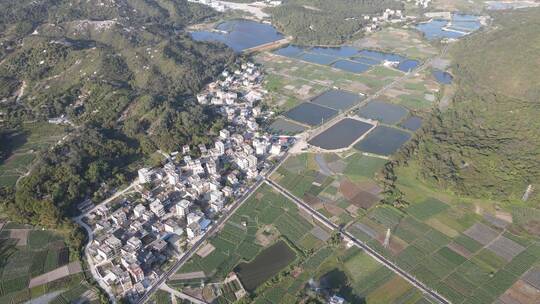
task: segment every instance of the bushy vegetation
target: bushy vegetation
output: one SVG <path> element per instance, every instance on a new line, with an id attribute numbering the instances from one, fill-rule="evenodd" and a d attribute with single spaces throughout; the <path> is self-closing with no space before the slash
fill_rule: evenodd
<path id="1" fill-rule="evenodd" d="M 507 13 L 496 16 L 496 28 L 487 32 L 471 36 L 458 43 L 452 52 L 455 62 L 454 71 L 459 88 L 449 109 L 435 113 L 418 138 L 408 149 L 404 149 L 407 158 L 422 165 L 420 171 L 422 177 L 440 186 L 468 196 L 507 201 L 520 200 L 528 185 L 536 186 L 540 177 L 540 139 L 538 135 L 540 108 L 537 101 L 540 96 L 537 88 L 539 63 L 535 58 L 540 35 L 533 29 L 538 27 L 540 10 L 530 10 L 526 12 L 517 12 Z M 539 197 L 532 195 L 530 201 L 537 201 Z"/>
<path id="2" fill-rule="evenodd" d="M 69 135 L 51 148 L 47 145 L 27 151 L 29 160 L 34 160 L 32 166 L 25 164 L 18 169 L 25 177 L 19 179 L 16 187 L 3 189 L 1 199 L 5 211 L 15 219 L 36 225 L 53 228 L 63 227 L 65 217 L 72 214 L 75 204 L 87 198 L 99 200 L 113 188 L 126 183 L 131 177 L 127 166 L 144 158 L 157 150 L 172 151 L 184 144 L 207 143 L 209 134 L 222 128 L 224 122 L 210 109 L 204 109 L 196 104 L 194 95 L 219 74 L 224 67 L 234 62 L 235 55 L 223 45 L 194 42 L 184 30 L 185 26 L 215 17 L 217 13 L 208 7 L 183 0 L 161 1 L 129 0 L 99 5 L 98 1 L 72 1 L 62 0 L 10 1 L 0 3 L 0 34 L 3 41 L 0 54 L 0 98 L 4 99 L 1 105 L 0 160 L 8 159 L 15 151 L 15 137 L 22 133 L 28 123 L 41 122 L 64 115 L 71 123 L 65 128 Z M 16 184 L 12 176 L 8 182 L 2 184 Z"/>
<path id="3" fill-rule="evenodd" d="M 288 35 L 293 36 L 299 42 L 305 44 L 320 44 L 325 45 L 342 43 L 360 31 L 366 22 L 362 15 L 378 14 L 388 8 L 393 9 L 398 9 L 402 8 L 402 4 L 398 2 L 390 0 L 336 0 L 332 1 L 318 0 L 313 1 L 303 0 L 291 0 L 271 10 L 273 22 Z"/>

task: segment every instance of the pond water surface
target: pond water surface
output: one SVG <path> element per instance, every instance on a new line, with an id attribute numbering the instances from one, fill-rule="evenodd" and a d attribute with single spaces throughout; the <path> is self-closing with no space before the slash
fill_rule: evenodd
<path id="1" fill-rule="evenodd" d="M 452 83 L 453 79 L 453 77 L 450 73 L 436 69 L 435 68 L 432 72 L 433 75 L 438 83 L 447 85 Z"/>
<path id="2" fill-rule="evenodd" d="M 373 101 L 358 110 L 358 114 L 363 117 L 376 120 L 386 124 L 395 124 L 398 122 L 408 114 L 408 110 L 401 106 L 384 102 L 378 101 Z"/>
<path id="3" fill-rule="evenodd" d="M 311 100 L 311 102 L 320 105 L 332 108 L 336 110 L 343 110 L 349 108 L 365 98 L 365 97 L 358 94 L 346 91 L 340 90 L 330 90 L 325 92 Z"/>
<path id="4" fill-rule="evenodd" d="M 459 38 L 469 33 L 480 29 L 481 25 L 478 16 L 462 14 L 453 14 L 451 22 L 450 20 L 435 19 L 428 22 L 420 23 L 416 27 L 419 31 L 423 32 L 424 36 L 429 40 L 433 40 L 447 38 Z"/>
<path id="5" fill-rule="evenodd" d="M 283 39 L 285 37 L 280 33 L 271 25 L 248 20 L 234 20 L 221 23 L 216 27 L 216 31 L 196 31 L 191 33 L 192 38 L 197 41 L 207 41 L 222 42 L 237 52 L 241 52 L 241 51 L 268 43 Z"/>
<path id="6" fill-rule="evenodd" d="M 252 292 L 259 286 L 272 277 L 294 260 L 296 256 L 295 252 L 283 241 L 278 241 L 277 243 L 265 249 L 256 256 L 254 260 L 248 263 L 240 263 L 234 270 L 238 275 L 243 285 L 247 291 Z"/>
<path id="7" fill-rule="evenodd" d="M 334 125 L 311 140 L 310 139 L 309 144 L 328 150 L 333 150 L 347 148 L 373 127 L 374 125 L 354 119 L 349 118 L 345 118 Z"/>
<path id="8" fill-rule="evenodd" d="M 406 142 L 411 138 L 410 134 L 404 131 L 397 129 L 385 126 L 378 126 L 372 131 L 362 140 L 354 146 L 356 149 L 367 152 L 386 156 L 390 155 L 394 153 Z"/>
<path id="9" fill-rule="evenodd" d="M 288 111 L 283 115 L 289 118 L 298 122 L 312 126 L 318 125 L 337 115 L 338 111 L 312 103 L 306 102 L 301 104 Z"/>

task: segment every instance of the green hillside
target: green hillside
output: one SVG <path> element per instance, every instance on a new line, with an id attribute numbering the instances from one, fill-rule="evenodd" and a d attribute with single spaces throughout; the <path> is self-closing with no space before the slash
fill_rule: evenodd
<path id="1" fill-rule="evenodd" d="M 58 225 L 59 219 L 71 213 L 75 204 L 88 197 L 99 201 L 110 190 L 131 180 L 132 169 L 128 166 L 142 161 L 157 150 L 171 151 L 184 144 L 198 144 L 208 141 L 208 133 L 220 129 L 223 123 L 215 113 L 198 105 L 194 95 L 219 74 L 225 67 L 235 63 L 235 55 L 223 45 L 194 42 L 185 30 L 186 26 L 219 18 L 217 12 L 208 7 L 183 0 L 126 0 L 105 2 L 96 0 L 9 0 L 0 2 L 0 131 L 0 199 L 5 212 L 15 219 L 49 227 Z M 47 124 L 47 120 L 63 116 L 70 121 L 63 127 Z M 43 134 L 41 140 L 36 134 Z"/>
<path id="2" fill-rule="evenodd" d="M 540 79 L 540 60 L 540 33 L 537 29 L 540 25 L 540 10 L 508 12 L 495 16 L 496 23 L 493 28 L 487 32 L 471 36 L 458 43 L 453 49 L 452 54 L 455 64 L 453 68 L 459 89 L 450 108 L 441 113 L 436 113 L 417 140 L 417 146 L 411 158 L 418 164 L 423 178 L 440 186 L 468 196 L 506 201 L 520 200 L 528 185 L 532 184 L 538 191 L 540 184 L 540 123 L 540 90 L 538 86 Z M 534 194 L 528 199 L 533 206 L 540 201 L 540 195 Z"/>

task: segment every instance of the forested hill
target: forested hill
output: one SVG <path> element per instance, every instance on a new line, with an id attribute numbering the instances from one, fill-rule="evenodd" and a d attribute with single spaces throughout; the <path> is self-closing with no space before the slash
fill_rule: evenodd
<path id="1" fill-rule="evenodd" d="M 19 136 L 24 126 L 64 115 L 72 125 L 67 128 L 68 135 L 63 141 L 39 155 L 27 176 L 19 181 L 18 186 L 2 189 L 1 196 L 5 212 L 34 224 L 53 226 L 73 208 L 74 204 L 87 197 L 98 199 L 107 190 L 129 179 L 128 165 L 160 149 L 171 151 L 186 143 L 199 143 L 207 141 L 207 133 L 220 128 L 223 124 L 214 114 L 195 104 L 194 94 L 235 60 L 233 53 L 223 46 L 194 42 L 184 31 L 185 26 L 215 18 L 216 12 L 205 6 L 181 0 L 5 0 L 0 2 L 0 91 L 1 139 L 0 162 L 10 157 L 15 135 Z"/>
<path id="2" fill-rule="evenodd" d="M 412 159 L 420 165 L 423 177 L 438 183 L 441 187 L 449 188 L 460 193 L 475 197 L 487 197 L 499 200 L 520 200 L 526 189 L 531 184 L 536 190 L 528 202 L 533 205 L 540 201 L 540 134 L 540 93 L 538 84 L 540 83 L 540 31 L 540 9 L 533 9 L 526 11 L 505 12 L 495 16 L 496 23 L 493 29 L 467 38 L 457 44 L 452 53 L 455 62 L 454 71 L 457 77 L 459 89 L 453 102 L 449 109 L 434 116 L 430 125 L 426 126 L 419 140 L 418 147 Z"/>
<path id="3" fill-rule="evenodd" d="M 295 37 L 298 43 L 318 45 L 334 45 L 343 43 L 361 30 L 367 21 L 362 17 L 365 15 L 380 14 L 386 9 L 402 9 L 403 5 L 401 1 L 391 0 L 334 0 L 330 1 L 324 0 L 288 0 L 281 5 L 271 9 L 273 23 L 281 29 L 285 34 Z"/>

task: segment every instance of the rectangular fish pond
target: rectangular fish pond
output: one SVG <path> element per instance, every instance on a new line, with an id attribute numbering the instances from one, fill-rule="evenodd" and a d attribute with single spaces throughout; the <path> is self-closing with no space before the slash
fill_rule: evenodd
<path id="1" fill-rule="evenodd" d="M 358 150 L 379 155 L 388 156 L 393 154 L 399 150 L 399 148 L 411 138 L 411 134 L 405 131 L 390 127 L 384 126 L 378 126 L 363 139 L 354 146 Z"/>
<path id="2" fill-rule="evenodd" d="M 309 144 L 328 150 L 334 150 L 347 148 L 374 127 L 372 124 L 349 118 L 345 118 L 309 141 Z"/>
<path id="3" fill-rule="evenodd" d="M 402 106 L 384 102 L 378 101 L 373 101 L 358 110 L 358 115 L 365 118 L 376 120 L 380 121 L 381 123 L 388 124 L 392 125 L 397 123 L 407 116 L 408 110 Z"/>
<path id="4" fill-rule="evenodd" d="M 295 121 L 311 126 L 315 126 L 321 124 L 337 115 L 339 112 L 333 109 L 308 102 L 304 102 L 283 114 L 284 116 Z"/>
<path id="5" fill-rule="evenodd" d="M 387 53 L 373 50 L 359 49 L 350 46 L 332 47 L 305 47 L 293 45 L 289 45 L 274 51 L 275 54 L 312 63 L 331 66 L 344 71 L 360 74 L 369 70 L 374 66 L 383 64 L 385 62 L 391 62 L 396 64 L 393 67 L 403 72 L 410 72 L 420 65 L 420 61 L 407 58 L 397 54 Z"/>
<path id="6" fill-rule="evenodd" d="M 252 292 L 259 286 L 275 275 L 285 267 L 295 260 L 296 256 L 295 252 L 283 241 L 278 241 L 277 243 L 265 249 L 256 256 L 255 259 L 248 263 L 242 263 L 235 267 L 234 271 L 237 273 L 243 285 L 247 291 Z"/>
<path id="7" fill-rule="evenodd" d="M 329 90 L 312 99 L 311 102 L 320 105 L 338 110 L 344 110 L 349 108 L 353 106 L 365 98 L 365 96 L 350 92 L 342 90 Z"/>

